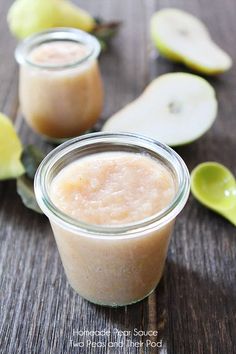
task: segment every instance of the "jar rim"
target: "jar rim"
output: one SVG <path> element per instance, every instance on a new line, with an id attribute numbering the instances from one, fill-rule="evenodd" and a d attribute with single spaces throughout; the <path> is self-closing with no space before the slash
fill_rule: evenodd
<path id="1" fill-rule="evenodd" d="M 52 70 L 69 69 L 74 68 L 82 64 L 91 59 L 95 59 L 99 56 L 101 49 L 100 44 L 96 37 L 88 33 L 78 29 L 66 27 L 59 27 L 39 32 L 28 37 L 26 39 L 19 43 L 15 50 L 15 58 L 17 62 L 21 65 L 28 65 L 34 68 L 48 70 Z M 33 49 L 42 44 L 43 44 L 56 41 L 68 41 L 86 45 L 89 49 L 88 53 L 80 59 L 64 64 L 55 64 L 51 65 L 45 64 L 39 64 L 34 62 L 29 59 L 29 54 Z"/>
<path id="2" fill-rule="evenodd" d="M 161 228 L 176 217 L 183 208 L 187 201 L 190 189 L 189 174 L 187 167 L 181 157 L 172 149 L 168 146 L 153 139 L 143 135 L 127 133 L 110 133 L 100 132 L 87 134 L 70 140 L 62 144 L 50 152 L 41 163 L 35 175 L 34 188 L 37 201 L 41 209 L 48 218 L 57 224 L 73 232 L 87 237 L 111 239 L 122 239 L 140 236 L 144 232 L 151 231 L 157 228 Z M 75 219 L 69 216 L 56 207 L 50 198 L 47 186 L 47 180 L 51 171 L 55 166 L 58 161 L 62 161 L 66 156 L 76 148 L 81 148 L 98 142 L 102 143 L 106 142 L 107 144 L 112 143 L 121 145 L 145 148 L 149 147 L 154 154 L 156 152 L 157 156 L 161 157 L 175 170 L 178 180 L 176 195 L 168 206 L 159 212 L 139 221 L 121 225 L 101 225 L 89 224 Z"/>

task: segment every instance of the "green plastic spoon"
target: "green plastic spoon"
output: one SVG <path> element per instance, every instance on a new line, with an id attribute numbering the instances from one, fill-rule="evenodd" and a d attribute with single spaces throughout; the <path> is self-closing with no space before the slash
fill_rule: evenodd
<path id="1" fill-rule="evenodd" d="M 191 176 L 191 189 L 192 193 L 197 200 L 201 203 L 207 207 L 220 214 L 227 219 L 234 225 L 236 226 L 236 182 L 234 177 L 230 171 L 224 166 L 218 163 L 214 162 L 206 162 L 201 164 L 200 164 L 192 171 Z"/>

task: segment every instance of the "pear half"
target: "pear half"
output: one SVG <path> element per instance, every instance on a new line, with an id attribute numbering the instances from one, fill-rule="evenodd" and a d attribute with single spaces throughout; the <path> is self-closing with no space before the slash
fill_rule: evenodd
<path id="1" fill-rule="evenodd" d="M 17 38 L 21 39 L 38 32 L 55 27 L 74 27 L 88 32 L 93 30 L 95 26 L 95 21 L 88 12 L 80 8 L 68 0 L 15 0 L 11 6 L 8 12 L 7 18 L 10 30 Z"/>
<path id="2" fill-rule="evenodd" d="M 192 15 L 181 10 L 171 8 L 167 8 L 159 11 L 152 16 L 151 21 L 151 36 L 153 41 L 161 55 L 171 60 L 181 62 L 192 69 L 196 70 L 205 74 L 217 74 L 228 70 L 232 65 L 232 61 L 229 55 L 213 42 L 206 26 L 198 19 Z"/>
<path id="3" fill-rule="evenodd" d="M 176 146 L 189 143 L 197 139 L 201 136 L 212 126 L 217 114 L 217 103 L 214 90 L 210 84 L 204 79 L 195 75 L 184 73 L 170 73 L 161 76 L 150 83 L 141 96 L 114 115 L 107 121 L 103 127 L 102 131 L 123 132 L 131 132 L 146 135 L 171 146 Z"/>

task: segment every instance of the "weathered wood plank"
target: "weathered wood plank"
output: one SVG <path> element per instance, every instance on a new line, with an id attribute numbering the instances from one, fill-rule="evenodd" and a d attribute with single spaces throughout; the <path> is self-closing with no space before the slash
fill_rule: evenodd
<path id="1" fill-rule="evenodd" d="M 0 110 L 14 118 L 15 116 L 18 102 L 17 95 L 17 66 L 15 62 L 14 55 L 14 50 L 16 41 L 10 37 L 9 31 L 7 26 L 6 17 L 7 11 L 9 7 L 9 1 L 2 1 L 0 5 L 0 62 Z"/>
<path id="2" fill-rule="evenodd" d="M 162 287 L 157 288 L 157 300 L 158 318 L 164 311 L 166 324 L 163 329 L 163 335 L 167 343 L 168 353 L 235 353 L 236 345 L 233 335 L 233 329 L 236 323 L 235 280 L 234 262 L 235 252 L 235 228 L 216 215 L 202 207 L 191 197 L 186 208 L 177 222 L 175 232 L 172 240 Z M 209 80 L 215 88 L 219 102 L 219 112 L 217 121 L 211 130 L 202 138 L 190 146 L 179 148 L 177 150 L 186 162 L 190 170 L 199 163 L 208 160 L 214 160 L 225 164 L 236 173 L 235 157 L 236 145 L 236 128 L 234 116 L 235 108 L 235 68 L 221 77 Z M 208 26 L 213 38 L 235 58 L 235 51 L 230 33 L 236 30 L 234 18 L 236 7 L 229 1 L 224 2 L 224 10 L 220 1 L 215 1 L 213 6 L 207 5 L 205 1 L 194 1 L 190 2 L 182 1 L 161 1 L 161 7 L 170 6 L 179 7 L 191 12 L 201 18 Z M 183 66 L 170 63 L 159 57 L 153 64 L 153 71 L 157 75 L 167 71 L 188 71 Z"/>

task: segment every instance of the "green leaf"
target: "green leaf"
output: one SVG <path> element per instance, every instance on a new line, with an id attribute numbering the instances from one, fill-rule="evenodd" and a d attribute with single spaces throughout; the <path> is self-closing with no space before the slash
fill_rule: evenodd
<path id="1" fill-rule="evenodd" d="M 33 145 L 29 145 L 24 148 L 21 158 L 23 164 L 25 169 L 25 174 L 17 179 L 17 193 L 21 198 L 24 205 L 28 208 L 42 214 L 42 212 L 38 205 L 35 197 L 34 190 L 33 182 L 36 171 L 39 165 L 43 159 L 45 155 L 40 149 Z"/>
<path id="2" fill-rule="evenodd" d="M 99 41 L 100 41 L 103 52 L 107 47 L 111 39 L 117 34 L 119 29 L 121 25 L 121 22 L 116 21 L 110 22 L 105 22 L 101 19 L 99 18 L 95 20 L 97 24 L 95 28 L 92 32 L 93 35 L 96 36 Z"/>
<path id="3" fill-rule="evenodd" d="M 17 178 L 17 192 L 18 194 L 21 198 L 24 205 L 28 208 L 37 212 L 41 214 L 43 214 L 40 208 L 39 207 L 35 197 L 33 184 L 33 180 L 29 178 L 25 175 L 21 176 L 22 177 Z"/>
<path id="4" fill-rule="evenodd" d="M 21 160 L 24 166 L 26 174 L 29 178 L 33 179 L 35 175 L 37 169 L 39 165 L 43 159 L 45 155 L 40 149 L 33 145 L 29 145 L 24 148 L 21 158 Z"/>

